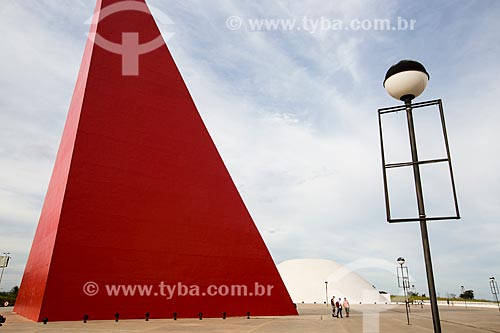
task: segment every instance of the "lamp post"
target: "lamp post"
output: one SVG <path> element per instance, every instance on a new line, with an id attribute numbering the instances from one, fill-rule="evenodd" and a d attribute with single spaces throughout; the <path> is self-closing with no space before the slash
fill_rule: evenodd
<path id="1" fill-rule="evenodd" d="M 2 268 L 0 275 L 0 286 L 2 280 L 5 267 L 7 267 L 10 258 L 9 255 L 11 253 L 5 252 L 3 254 L 3 260 L 1 264 L 1 268 Z"/>
<path id="2" fill-rule="evenodd" d="M 499 311 L 500 311 L 500 304 L 498 298 L 498 296 L 499 292 L 497 283 L 495 279 L 495 277 L 490 277 L 490 285 L 491 291 L 494 296 L 496 300 Z"/>
<path id="3" fill-rule="evenodd" d="M 404 102 L 403 106 L 384 108 L 378 110 L 383 170 L 383 176 L 387 219 L 388 223 L 418 221 L 420 225 L 424 258 L 433 320 L 434 332 L 441 333 L 441 328 L 434 279 L 427 225 L 427 221 L 433 220 L 460 219 L 449 148 L 442 104 L 441 100 L 423 102 L 412 104 L 412 100 L 420 95 L 425 89 L 430 77 L 423 65 L 415 61 L 409 60 L 403 60 L 390 67 L 386 74 L 383 85 L 390 96 Z M 455 216 L 426 216 L 420 170 L 420 164 L 447 163 L 450 177 L 455 209 Z M 414 109 L 425 107 L 438 104 L 446 154 L 446 158 L 423 160 L 418 160 L 417 146 L 413 116 Z M 391 213 L 387 177 L 387 168 L 412 167 L 418 211 L 418 217 L 412 218 L 392 218 Z M 410 144 L 411 161 L 386 164 L 385 158 L 382 127 L 382 115 L 405 110 Z"/>
<path id="4" fill-rule="evenodd" d="M 405 307 L 407 318 L 407 324 L 410 325 L 409 310 L 409 304 L 407 296 L 407 290 L 406 292 L 407 286 L 407 282 L 408 278 L 407 267 L 404 267 L 405 260 L 403 257 L 399 257 L 396 261 L 400 265 L 401 271 L 401 280 L 400 287 L 402 287 L 404 292 L 405 303 Z M 398 283 L 399 281 L 399 273 L 398 275 Z M 406 271 L 406 276 L 405 273 L 405 269 Z"/>
<path id="5" fill-rule="evenodd" d="M 464 286 L 461 286 L 461 291 L 463 299 L 464 299 L 465 307 L 467 310 L 467 304 L 465 294 L 465 290 Z"/>
<path id="6" fill-rule="evenodd" d="M 389 69 L 384 80 L 384 87 L 391 96 L 404 102 L 406 108 L 406 112 L 410 143 L 413 171 L 420 224 L 423 248 L 431 306 L 434 328 L 435 332 L 440 333 L 441 329 L 433 272 L 430 247 L 429 243 L 423 194 L 420 173 L 420 167 L 418 163 L 418 157 L 411 102 L 425 90 L 430 77 L 423 65 L 414 61 L 401 61 Z"/>
<path id="7" fill-rule="evenodd" d="M 328 297 L 328 281 L 325 281 L 325 285 L 326 301 L 326 306 L 328 307 L 329 302 Z"/>

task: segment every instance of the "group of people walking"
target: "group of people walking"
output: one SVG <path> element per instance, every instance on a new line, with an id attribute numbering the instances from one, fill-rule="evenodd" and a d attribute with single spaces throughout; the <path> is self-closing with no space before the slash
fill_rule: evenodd
<path id="1" fill-rule="evenodd" d="M 332 310 L 332 317 L 341 318 L 343 318 L 342 311 L 344 308 L 345 310 L 346 317 L 350 317 L 350 305 L 348 301 L 345 296 L 343 303 L 341 298 L 338 298 L 338 300 L 335 300 L 335 296 L 333 296 L 331 300 Z"/>

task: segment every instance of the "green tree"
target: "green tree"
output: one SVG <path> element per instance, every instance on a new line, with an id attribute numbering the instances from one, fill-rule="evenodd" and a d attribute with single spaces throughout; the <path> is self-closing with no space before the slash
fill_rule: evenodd
<path id="1" fill-rule="evenodd" d="M 465 299 L 470 299 L 470 300 L 474 299 L 474 291 L 472 290 L 467 290 L 465 291 L 463 292 L 465 293 L 460 294 L 460 298 Z"/>
<path id="2" fill-rule="evenodd" d="M 18 286 L 14 286 L 10 291 L 10 295 L 11 295 L 16 298 L 17 296 L 19 291 L 19 287 Z"/>

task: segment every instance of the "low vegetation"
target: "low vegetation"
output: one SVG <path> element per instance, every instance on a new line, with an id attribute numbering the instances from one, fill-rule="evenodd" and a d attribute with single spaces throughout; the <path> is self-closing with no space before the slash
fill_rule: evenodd
<path id="1" fill-rule="evenodd" d="M 19 287 L 18 286 L 14 286 L 9 292 L 0 292 L 0 306 L 4 306 L 5 302 L 8 302 L 9 305 L 13 305 L 15 302 L 19 289 Z"/>
<path id="2" fill-rule="evenodd" d="M 460 295 L 462 297 L 438 297 L 438 301 L 442 301 L 459 302 L 465 302 L 463 301 L 472 302 L 491 302 L 491 300 L 478 299 L 474 299 L 473 290 L 472 293 L 467 293 L 467 290 L 465 293 Z M 430 299 L 425 294 L 421 295 L 417 293 L 410 293 L 408 296 L 410 303 L 418 303 L 421 301 L 429 301 Z M 391 302 L 404 302 L 405 300 L 403 295 L 391 295 Z M 471 296 L 473 298 L 467 298 Z"/>

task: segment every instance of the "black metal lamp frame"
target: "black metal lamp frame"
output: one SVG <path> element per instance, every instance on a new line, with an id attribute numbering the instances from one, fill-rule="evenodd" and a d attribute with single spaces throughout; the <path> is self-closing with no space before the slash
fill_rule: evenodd
<path id="1" fill-rule="evenodd" d="M 494 296 L 497 303 L 497 305 L 500 312 L 500 303 L 498 297 L 499 292 L 498 285 L 494 277 L 491 277 L 490 280 L 490 285 L 491 291 Z"/>
<path id="2" fill-rule="evenodd" d="M 382 108 L 378 110 L 380 136 L 385 197 L 387 220 L 389 223 L 419 221 L 421 232 L 424 257 L 431 307 L 434 330 L 437 333 L 441 333 L 441 328 L 432 263 L 430 245 L 428 237 L 427 221 L 437 220 L 460 219 L 460 216 L 451 160 L 451 156 L 448 141 L 444 115 L 441 99 L 411 104 L 411 98 L 405 98 L 404 105 L 394 107 Z M 453 195 L 455 210 L 455 215 L 445 216 L 426 216 L 420 170 L 420 165 L 432 163 L 447 163 L 448 165 Z M 437 159 L 425 160 L 419 160 L 418 156 L 417 147 L 413 117 L 413 111 L 438 104 L 442 130 L 446 151 L 446 157 Z M 414 176 L 415 190 L 418 208 L 418 217 L 410 218 L 392 218 L 391 214 L 387 176 L 387 169 L 392 168 L 407 167 L 412 166 Z M 382 115 L 405 110 L 406 114 L 412 160 L 409 162 L 403 162 L 387 164 L 385 157 L 382 126 Z"/>
<path id="3" fill-rule="evenodd" d="M 398 266 L 396 270 L 397 271 L 398 285 L 398 287 L 403 289 L 404 293 L 405 303 L 405 307 L 407 318 L 407 324 L 410 325 L 410 321 L 409 312 L 410 312 L 408 292 L 410 288 L 409 279 L 408 267 L 407 266 L 403 266 L 401 263 L 399 268 Z"/>
<path id="4" fill-rule="evenodd" d="M 441 99 L 428 101 L 412 104 L 378 109 L 380 139 L 383 170 L 384 189 L 387 220 L 389 223 L 402 222 L 442 220 L 456 219 L 460 219 L 460 215 L 459 210 L 457 196 L 449 146 L 443 108 Z M 417 166 L 434 163 L 447 163 L 449 171 L 452 189 L 455 211 L 455 215 L 447 216 L 433 216 L 402 218 L 392 218 L 391 213 L 387 175 L 387 169 L 412 166 Z M 409 123 L 409 129 L 411 140 L 415 140 L 415 135 L 413 127 L 413 119 L 411 113 L 417 109 L 433 106 L 438 104 L 439 110 L 443 137 L 446 150 L 446 157 L 437 159 L 423 160 L 418 160 L 405 162 L 391 163 L 386 163 L 382 125 L 382 116 L 386 114 L 402 111 L 410 112 L 411 127 Z M 416 154 L 416 146 L 415 151 Z"/>

